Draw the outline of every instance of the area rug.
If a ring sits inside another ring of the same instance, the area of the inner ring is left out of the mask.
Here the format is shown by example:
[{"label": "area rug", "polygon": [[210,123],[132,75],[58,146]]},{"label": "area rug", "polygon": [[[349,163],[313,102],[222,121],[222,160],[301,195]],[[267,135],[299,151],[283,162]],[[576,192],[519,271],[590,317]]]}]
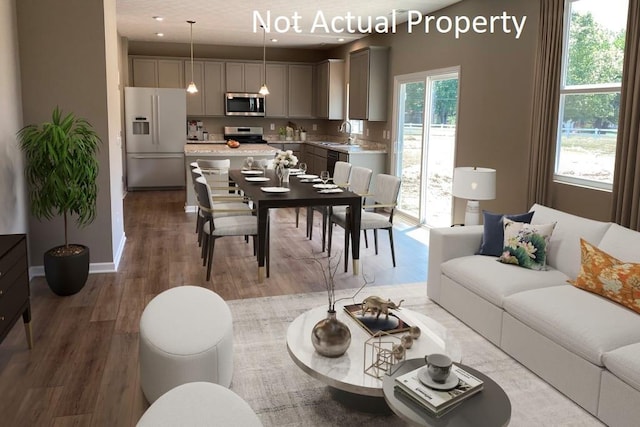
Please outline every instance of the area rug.
[{"label": "area rug", "polygon": [[[265,426],[399,426],[406,425],[397,417],[388,411],[356,409],[336,398],[334,390],[300,370],[289,357],[286,347],[286,331],[291,321],[306,310],[327,304],[326,292],[228,301],[233,315],[234,335],[234,372],[232,390],[245,399],[258,415]],[[512,409],[511,426],[603,426],[600,422],[580,407],[426,297],[426,286],[422,284],[367,287],[356,297],[358,301],[369,295],[377,295],[394,300],[404,299],[402,306],[417,311],[435,319],[460,341],[463,354],[462,362],[488,375],[502,387],[510,398]],[[354,290],[337,291],[337,298],[353,296]]]}]

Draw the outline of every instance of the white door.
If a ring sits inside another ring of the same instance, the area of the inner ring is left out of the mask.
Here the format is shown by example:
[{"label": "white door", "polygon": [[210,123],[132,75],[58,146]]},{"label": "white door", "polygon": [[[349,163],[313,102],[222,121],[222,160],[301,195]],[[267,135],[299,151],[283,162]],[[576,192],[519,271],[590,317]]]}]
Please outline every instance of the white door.
[{"label": "white door", "polygon": [[458,68],[448,69],[395,77],[394,92],[394,159],[393,164],[396,175],[402,178],[402,182],[398,205],[398,211],[418,224],[434,227],[450,226],[452,221],[452,203],[451,188],[454,165],[458,98]]}]

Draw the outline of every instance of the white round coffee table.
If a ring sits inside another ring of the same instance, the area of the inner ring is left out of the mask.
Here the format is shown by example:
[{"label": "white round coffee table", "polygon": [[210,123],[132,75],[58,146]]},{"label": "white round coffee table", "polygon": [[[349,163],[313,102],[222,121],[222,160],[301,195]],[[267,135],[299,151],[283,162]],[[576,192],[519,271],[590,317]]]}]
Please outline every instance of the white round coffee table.
[{"label": "white round coffee table", "polygon": [[[351,332],[351,343],[346,353],[336,358],[330,358],[319,355],[313,346],[311,340],[311,332],[316,323],[327,316],[327,306],[312,309],[298,316],[289,326],[287,332],[287,348],[291,358],[306,373],[330,386],[340,390],[364,396],[383,397],[383,380],[376,378],[365,373],[365,341],[372,337],[359,324],[344,311],[343,306],[336,305],[337,319],[347,324]],[[432,353],[446,353],[454,362],[461,362],[461,351],[459,343],[440,323],[420,313],[403,308],[392,312],[404,321],[421,328],[421,335],[407,352],[405,359],[420,358]],[[398,337],[405,335],[401,332]]]}]

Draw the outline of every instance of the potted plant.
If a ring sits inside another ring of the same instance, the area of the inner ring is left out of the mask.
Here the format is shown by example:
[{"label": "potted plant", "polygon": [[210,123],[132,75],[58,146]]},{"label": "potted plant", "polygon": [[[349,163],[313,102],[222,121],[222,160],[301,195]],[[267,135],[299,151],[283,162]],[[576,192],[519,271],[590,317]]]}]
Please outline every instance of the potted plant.
[{"label": "potted plant", "polygon": [[76,223],[79,227],[88,225],[95,219],[96,211],[98,164],[96,156],[101,140],[91,125],[85,119],[77,118],[72,112],[64,117],[57,106],[53,111],[51,121],[36,125],[27,125],[18,132],[20,146],[25,155],[26,164],[25,173],[29,191],[29,197],[32,214],[38,219],[51,219],[56,216],[62,215],[64,219],[64,244],[50,249],[44,253],[44,264],[46,280],[52,291],[61,296],[74,294],[81,290],[87,280],[89,268],[89,248],[79,244],[70,244],[68,238],[68,218],[73,215]]}]

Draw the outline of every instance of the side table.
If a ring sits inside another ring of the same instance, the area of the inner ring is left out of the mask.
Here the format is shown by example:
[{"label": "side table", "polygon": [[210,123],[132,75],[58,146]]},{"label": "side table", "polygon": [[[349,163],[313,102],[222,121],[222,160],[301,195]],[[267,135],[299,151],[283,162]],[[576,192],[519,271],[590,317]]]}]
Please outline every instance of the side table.
[{"label": "side table", "polygon": [[396,415],[413,425],[432,427],[446,426],[451,427],[499,427],[508,425],[511,417],[511,404],[509,398],[501,387],[489,377],[470,367],[459,363],[455,363],[484,382],[483,390],[463,401],[449,412],[438,418],[431,415],[417,404],[398,396],[394,388],[396,377],[424,365],[426,361],[422,359],[410,359],[404,362],[396,369],[392,375],[386,375],[383,380],[383,391],[385,400]]}]

